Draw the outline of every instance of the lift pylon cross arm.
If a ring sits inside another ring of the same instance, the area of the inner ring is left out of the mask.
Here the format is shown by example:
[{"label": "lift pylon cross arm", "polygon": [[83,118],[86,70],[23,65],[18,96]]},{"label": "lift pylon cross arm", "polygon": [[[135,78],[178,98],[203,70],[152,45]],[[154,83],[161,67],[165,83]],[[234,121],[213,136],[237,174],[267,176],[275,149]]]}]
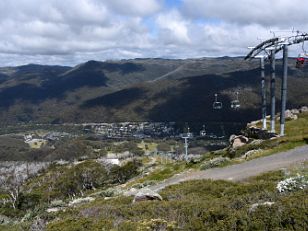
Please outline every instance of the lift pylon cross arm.
[{"label": "lift pylon cross arm", "polygon": [[[303,42],[308,41],[308,33],[303,33],[295,36],[294,35],[282,38],[276,37],[266,40],[262,42],[256,46],[248,53],[244,59],[246,60],[250,60],[254,58],[262,52],[269,48],[274,47],[276,48],[275,54],[276,53],[280,52],[283,48],[284,45],[290,46],[296,44],[302,43]],[[269,53],[267,59],[271,60],[270,59],[270,54]]]},{"label": "lift pylon cross arm", "polygon": [[244,59],[247,60],[247,59],[251,59],[258,55],[261,52],[265,50],[265,49],[274,45],[279,41],[279,38],[270,38],[272,39],[267,39],[269,40],[264,41],[256,46],[248,53]]}]

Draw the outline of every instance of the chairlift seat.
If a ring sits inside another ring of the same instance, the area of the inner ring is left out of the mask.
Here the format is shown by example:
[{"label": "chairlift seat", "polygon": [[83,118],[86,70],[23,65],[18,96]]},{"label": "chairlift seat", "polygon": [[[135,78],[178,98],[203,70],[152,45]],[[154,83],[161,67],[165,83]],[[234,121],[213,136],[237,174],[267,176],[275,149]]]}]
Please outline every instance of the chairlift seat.
[{"label": "chairlift seat", "polygon": [[214,102],[213,105],[213,109],[218,110],[222,109],[222,103],[220,102]]},{"label": "chairlift seat", "polygon": [[240,104],[239,100],[235,100],[231,101],[231,107],[232,109],[236,109],[240,108]]},{"label": "chairlift seat", "polygon": [[298,57],[296,60],[296,67],[299,68],[303,66],[305,62],[305,58],[303,57]]}]

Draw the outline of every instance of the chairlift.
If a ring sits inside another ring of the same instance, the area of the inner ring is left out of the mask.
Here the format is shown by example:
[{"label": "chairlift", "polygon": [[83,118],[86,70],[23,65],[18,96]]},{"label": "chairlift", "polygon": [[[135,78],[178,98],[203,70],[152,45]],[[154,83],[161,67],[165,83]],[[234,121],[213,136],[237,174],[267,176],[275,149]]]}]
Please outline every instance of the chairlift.
[{"label": "chairlift", "polygon": [[304,66],[306,58],[305,56],[308,56],[306,55],[300,54],[296,60],[296,68],[300,68]]},{"label": "chairlift", "polygon": [[303,67],[308,56],[308,54],[305,49],[304,46],[304,41],[302,44],[302,49],[303,53],[300,53],[297,59],[296,60],[296,68],[300,68]]},{"label": "chairlift", "polygon": [[206,136],[206,132],[205,125],[203,125],[202,128],[202,130],[200,130],[200,136],[202,137]]},{"label": "chairlift", "polygon": [[240,104],[239,97],[238,99],[239,92],[234,93],[236,94],[236,99],[232,101],[231,102],[231,106],[230,104],[231,109],[235,109],[233,110],[239,109],[241,105]]},{"label": "chairlift", "polygon": [[215,94],[215,100],[213,104],[213,108],[214,110],[218,110],[222,109],[222,102],[219,102],[217,99],[218,94]]}]

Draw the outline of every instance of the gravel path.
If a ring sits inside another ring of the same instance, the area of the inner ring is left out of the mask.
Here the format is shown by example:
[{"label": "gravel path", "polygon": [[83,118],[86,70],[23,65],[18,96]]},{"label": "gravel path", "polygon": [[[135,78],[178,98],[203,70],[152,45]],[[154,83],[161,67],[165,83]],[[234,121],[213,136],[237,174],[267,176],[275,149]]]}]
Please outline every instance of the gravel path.
[{"label": "gravel path", "polygon": [[168,179],[163,182],[148,188],[156,192],[170,185],[176,184],[184,181],[202,179],[212,179],[216,180],[220,179],[234,181],[240,181],[253,176],[256,176],[263,173],[280,169],[296,163],[308,161],[308,145],[300,147],[288,151],[275,154],[268,156],[255,159],[239,164],[229,166],[221,168],[214,168],[202,171],[197,171],[185,172],[174,176]]}]

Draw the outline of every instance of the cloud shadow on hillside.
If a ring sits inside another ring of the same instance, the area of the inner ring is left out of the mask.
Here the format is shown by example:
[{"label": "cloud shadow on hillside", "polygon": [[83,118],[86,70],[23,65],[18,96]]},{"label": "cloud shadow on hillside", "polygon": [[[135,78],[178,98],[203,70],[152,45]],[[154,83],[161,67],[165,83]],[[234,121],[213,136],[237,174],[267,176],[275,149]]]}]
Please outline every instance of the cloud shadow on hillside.
[{"label": "cloud shadow on hillside", "polygon": [[100,106],[109,107],[121,107],[127,105],[132,102],[141,98],[145,95],[145,91],[141,89],[137,88],[132,88],[128,89],[125,89],[109,94],[89,100],[85,102],[80,106],[83,108],[88,108]]},{"label": "cloud shadow on hillside", "polygon": [[[149,113],[149,119],[155,121],[225,121],[244,122],[259,118],[259,109],[242,109],[235,111],[230,109],[230,103],[233,99],[225,95],[219,95],[219,99],[223,104],[222,110],[214,110],[212,107],[214,100],[214,94],[224,90],[242,88],[243,86],[250,87],[259,91],[259,76],[257,70],[252,70],[248,71],[240,71],[229,73],[224,76],[216,75],[208,75],[185,78],[181,80],[181,86],[180,90],[176,89],[172,90],[177,93],[174,94],[163,103],[156,106]],[[241,91],[242,97],[245,97]]]},{"label": "cloud shadow on hillside", "polygon": [[106,86],[107,79],[103,73],[91,72],[86,75],[81,73],[78,75],[69,76],[65,76],[50,78],[42,83],[40,86],[34,85],[35,84],[24,83],[14,86],[5,88],[0,91],[0,107],[8,107],[14,104],[18,100],[22,100],[29,101],[32,103],[37,103],[42,102],[47,99],[54,98],[59,100],[65,98],[65,93],[71,91],[84,87],[91,87]]}]

